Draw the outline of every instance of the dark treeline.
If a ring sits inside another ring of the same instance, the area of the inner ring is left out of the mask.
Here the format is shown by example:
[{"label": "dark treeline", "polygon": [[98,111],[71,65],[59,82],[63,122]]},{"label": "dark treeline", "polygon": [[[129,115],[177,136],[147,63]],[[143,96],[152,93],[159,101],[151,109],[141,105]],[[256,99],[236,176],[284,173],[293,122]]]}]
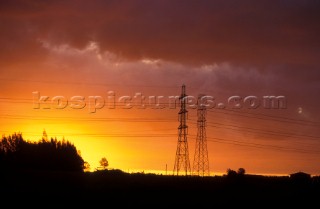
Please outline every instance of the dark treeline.
[{"label": "dark treeline", "polygon": [[42,139],[37,142],[33,142],[27,141],[23,139],[22,134],[13,134],[9,136],[3,136],[0,142],[0,168],[4,170],[35,170],[58,171],[77,171],[82,172],[83,170],[84,161],[73,144],[65,140],[59,141],[56,139],[51,138],[50,140]]}]

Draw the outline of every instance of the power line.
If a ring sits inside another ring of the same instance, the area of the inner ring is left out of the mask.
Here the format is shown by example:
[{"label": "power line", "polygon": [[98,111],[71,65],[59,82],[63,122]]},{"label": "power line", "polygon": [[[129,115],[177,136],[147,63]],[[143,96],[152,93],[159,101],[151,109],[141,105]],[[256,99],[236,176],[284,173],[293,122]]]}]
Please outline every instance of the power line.
[{"label": "power line", "polygon": [[[274,122],[274,121],[281,122],[296,124],[303,125],[311,126],[309,125],[315,126],[319,126],[320,124],[320,122],[313,121],[301,120],[289,118],[281,117],[272,116],[268,116],[269,118],[258,117],[246,115],[240,114],[242,113],[235,114],[231,114],[227,112],[217,112],[208,110],[208,112],[214,112],[216,113],[229,115],[236,116],[244,117],[248,118],[252,118],[262,120],[270,120]],[[228,110],[224,109],[227,111],[231,111],[232,110]],[[235,112],[234,110],[233,112]]]},{"label": "power line", "polygon": [[[235,128],[246,129],[245,132],[260,133],[270,135],[283,136],[300,138],[303,137],[320,139],[320,136],[307,135],[301,134],[290,133],[284,132],[279,132],[268,130],[259,129],[255,128],[247,127],[232,125],[228,125],[221,123],[210,122],[209,124],[213,124],[220,125],[220,127],[219,126],[209,125],[211,127],[216,127],[220,128],[222,126],[223,126],[222,128],[227,129],[239,131],[239,130]],[[229,126],[230,127],[225,127],[225,126]],[[241,131],[243,131],[242,129]]]},{"label": "power line", "polygon": [[[2,118],[15,119],[41,120],[55,120],[66,121],[64,120],[71,121],[79,121],[102,122],[112,122],[116,121],[123,122],[174,122],[174,119],[160,118],[119,118],[115,117],[111,118],[98,118],[76,117],[62,117],[40,116],[41,117],[33,116],[19,115],[1,114]],[[239,129],[243,132],[249,132],[259,134],[271,135],[276,136],[282,136],[300,138],[302,137],[319,139],[320,137],[311,135],[291,133],[285,132],[280,132],[274,131],[255,128],[240,126],[221,123],[213,122],[208,122],[208,127],[222,128],[237,131],[241,131],[237,129]],[[190,123],[194,123],[196,122],[190,121]]]},{"label": "power line", "polygon": [[[123,84],[110,83],[106,84],[107,83],[89,82],[82,82],[84,81],[78,82],[73,82],[69,81],[65,82],[60,81],[44,80],[35,80],[19,79],[13,78],[15,79],[9,78],[0,78],[0,81],[13,82],[21,82],[34,83],[53,84],[57,84],[62,85],[60,84],[67,85],[80,85],[99,86],[111,86],[109,87],[118,86],[124,86]],[[134,87],[161,88],[176,88],[179,86],[173,85],[168,86],[160,85],[148,85],[130,84],[126,83],[125,86],[127,87]]]},{"label": "power line", "polygon": [[[220,128],[227,129],[239,132],[243,132],[243,133],[247,132],[262,135],[260,134],[266,135],[281,136],[298,138],[300,139],[303,137],[318,139],[320,139],[320,137],[318,136],[307,135],[291,133],[279,132],[266,130],[253,128],[247,127],[238,126],[225,124],[221,123],[207,122],[210,124],[218,124],[216,125],[206,125],[209,127]],[[197,123],[195,122],[189,122],[195,124]],[[237,129],[240,128],[241,130]]]},{"label": "power line", "polygon": [[104,121],[102,122],[108,121],[115,122],[113,121],[128,122],[174,122],[174,119],[170,120],[171,119],[161,118],[115,118],[117,117],[111,118],[96,118],[76,117],[61,117],[41,116],[40,117],[34,116],[14,115],[3,114],[5,115],[2,115],[2,118],[19,119],[38,120],[58,120],[85,121],[96,121],[94,122],[100,121]]},{"label": "power line", "polygon": [[271,150],[283,151],[296,152],[300,153],[309,154],[313,153],[316,154],[320,154],[320,151],[314,150],[299,149],[293,148],[289,148],[281,146],[272,145],[268,145],[257,143],[246,142],[235,140],[231,140],[213,137],[208,137],[208,141],[211,142],[215,142],[227,144],[230,144],[238,146],[244,146],[249,147],[266,149]]},{"label": "power line", "polygon": [[[253,118],[263,120],[270,120],[274,121],[292,123],[296,123],[300,124],[301,122],[304,126],[305,124],[302,123],[307,123],[307,125],[320,125],[320,122],[316,121],[312,121],[306,120],[296,119],[287,117],[270,115],[261,113],[245,112],[241,112],[234,110],[224,108],[226,109],[221,109],[213,110],[207,109],[208,112],[212,112],[216,113],[242,117]],[[0,100],[9,100],[8,103],[33,103],[34,99],[18,98],[2,97]],[[115,102],[111,104],[113,105],[118,106],[124,106],[126,105],[122,102]],[[159,105],[173,105],[173,103],[167,102],[160,102]],[[138,107],[142,105],[133,103],[131,107]],[[150,105],[151,106],[155,104],[146,102],[142,104],[145,104],[146,106]],[[237,113],[235,114],[227,113],[229,112]],[[219,111],[223,111],[224,112],[219,112]]]}]

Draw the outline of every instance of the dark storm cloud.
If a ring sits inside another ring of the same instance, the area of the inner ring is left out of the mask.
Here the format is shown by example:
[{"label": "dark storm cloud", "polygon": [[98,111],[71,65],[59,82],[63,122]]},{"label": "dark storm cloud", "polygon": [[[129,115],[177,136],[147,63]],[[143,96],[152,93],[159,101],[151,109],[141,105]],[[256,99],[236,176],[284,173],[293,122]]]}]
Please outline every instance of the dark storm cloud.
[{"label": "dark storm cloud", "polygon": [[108,50],[130,59],[138,59],[142,57],[158,58],[185,63],[200,64],[219,62],[227,62],[245,65],[294,64],[304,64],[313,65],[318,64],[318,58],[320,54],[320,24],[319,1],[248,1],[224,1],[220,0],[210,1],[145,1],[141,0],[127,1],[93,0],[95,1],[1,1],[1,30],[0,34],[2,47],[1,52],[2,58],[13,56],[22,56],[27,49],[39,55],[43,54],[40,49],[33,50],[40,46],[35,40],[44,39],[59,44],[67,43],[82,49],[90,41],[96,41],[100,46],[102,50]]}]

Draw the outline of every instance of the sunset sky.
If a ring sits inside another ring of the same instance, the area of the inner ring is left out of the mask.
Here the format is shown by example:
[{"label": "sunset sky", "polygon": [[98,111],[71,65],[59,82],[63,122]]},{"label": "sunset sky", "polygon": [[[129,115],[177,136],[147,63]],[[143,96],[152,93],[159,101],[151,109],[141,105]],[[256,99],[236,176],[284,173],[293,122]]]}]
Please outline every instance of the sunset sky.
[{"label": "sunset sky", "polygon": [[[182,84],[186,85],[187,95],[197,97],[200,93],[214,97],[215,106],[207,110],[207,134],[210,170],[212,174],[225,173],[228,168],[236,170],[241,167],[251,174],[286,174],[301,171],[316,175],[320,173],[320,2],[309,0],[258,1],[252,0],[234,1],[216,0],[184,1],[168,0],[158,1],[136,0],[49,1],[33,0],[28,1],[4,0],[0,2],[0,131],[4,136],[21,131],[25,139],[38,141],[45,129],[49,137],[64,138],[74,143],[84,160],[90,163],[92,170],[98,166],[100,158],[107,157],[110,167],[127,171],[145,171],[164,172],[167,166],[168,175],[173,172],[178,136],[178,107],[169,106],[169,96],[180,96]],[[189,127],[188,140],[191,168],[193,163],[197,126],[196,109],[189,108],[189,117],[187,123]],[[268,108],[264,105],[263,96],[284,96],[287,107]],[[261,103],[253,109],[243,99],[250,96]],[[227,99],[233,96],[240,96],[242,106],[235,109],[235,103]],[[49,96],[49,101],[38,104],[40,96]],[[141,106],[141,95],[145,96],[145,107]],[[153,97],[158,97],[160,106],[154,104]]]}]

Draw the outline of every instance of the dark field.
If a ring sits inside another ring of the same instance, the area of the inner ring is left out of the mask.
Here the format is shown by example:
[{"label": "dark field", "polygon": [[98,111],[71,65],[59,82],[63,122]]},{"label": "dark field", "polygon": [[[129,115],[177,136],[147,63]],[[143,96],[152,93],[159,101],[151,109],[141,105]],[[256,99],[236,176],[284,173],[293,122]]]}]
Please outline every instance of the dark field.
[{"label": "dark field", "polygon": [[[89,173],[67,172],[22,171],[18,172],[1,172],[1,199],[5,200],[14,199],[23,201],[24,206],[43,205],[43,206],[62,207],[67,205],[72,206],[86,206],[90,207],[97,205],[109,208],[120,207],[143,207],[147,208],[158,207],[195,207],[218,208],[232,206],[244,208],[248,207],[257,208],[277,208],[281,206],[286,208],[300,205],[304,208],[308,208],[312,205],[318,205],[320,197],[320,177],[294,179],[286,176],[282,177],[273,177],[249,175],[237,176],[222,176],[208,177],[186,176],[169,176],[137,173],[133,174],[125,173],[119,170],[108,170]],[[9,201],[15,204],[23,203],[18,201]]]}]

